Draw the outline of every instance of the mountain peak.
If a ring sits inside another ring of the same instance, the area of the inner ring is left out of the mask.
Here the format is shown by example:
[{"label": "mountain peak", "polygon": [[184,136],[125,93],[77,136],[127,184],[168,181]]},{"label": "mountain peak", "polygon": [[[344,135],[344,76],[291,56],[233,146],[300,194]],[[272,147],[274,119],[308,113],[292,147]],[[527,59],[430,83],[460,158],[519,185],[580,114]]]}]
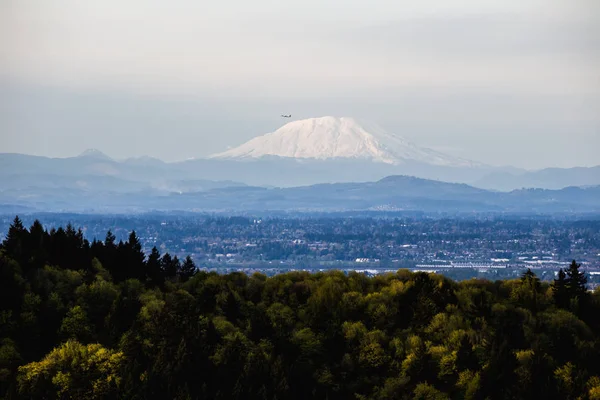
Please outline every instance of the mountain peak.
[{"label": "mountain peak", "polygon": [[237,147],[210,157],[232,159],[259,158],[270,156],[303,159],[359,159],[390,164],[403,164],[411,161],[435,165],[454,166],[474,166],[472,162],[436,152],[433,150],[420,147],[397,135],[391,134],[375,124],[362,122],[350,117],[342,117],[324,116],[326,117],[304,119],[290,122],[273,132],[255,138]]},{"label": "mountain peak", "polygon": [[99,150],[95,149],[87,149],[77,156],[78,157],[84,157],[100,159],[107,160],[112,160],[111,158]]}]

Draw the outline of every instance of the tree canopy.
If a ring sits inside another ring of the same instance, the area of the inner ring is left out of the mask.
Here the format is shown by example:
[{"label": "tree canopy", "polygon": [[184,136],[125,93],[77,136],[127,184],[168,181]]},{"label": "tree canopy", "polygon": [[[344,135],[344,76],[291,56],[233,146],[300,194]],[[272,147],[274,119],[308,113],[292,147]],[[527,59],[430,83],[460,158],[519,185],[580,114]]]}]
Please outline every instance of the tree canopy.
[{"label": "tree canopy", "polygon": [[530,269],[520,279],[505,281],[468,280],[458,283],[437,275],[403,270],[370,278],[362,274],[331,271],[316,273],[292,272],[271,277],[233,273],[222,275],[197,270],[190,256],[183,261],[154,249],[146,257],[134,231],[126,242],[117,243],[110,231],[104,241],[89,242],[72,226],[46,231],[38,221],[27,230],[17,218],[0,248],[0,398],[89,399],[134,399],[157,398],[182,399],[509,399],[600,399],[600,319],[600,296],[585,291],[585,276],[575,261],[551,283],[541,282]]}]

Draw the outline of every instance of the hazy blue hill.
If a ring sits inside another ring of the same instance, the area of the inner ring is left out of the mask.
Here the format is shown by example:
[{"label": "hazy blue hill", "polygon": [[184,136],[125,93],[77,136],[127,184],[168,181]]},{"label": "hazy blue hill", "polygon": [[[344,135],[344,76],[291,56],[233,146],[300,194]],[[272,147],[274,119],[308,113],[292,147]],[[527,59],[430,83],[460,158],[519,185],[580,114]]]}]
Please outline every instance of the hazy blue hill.
[{"label": "hazy blue hill", "polygon": [[88,174],[107,175],[119,175],[119,163],[106,157],[99,157],[96,155],[87,155],[65,158],[52,158],[10,153],[4,153],[0,155],[0,176],[11,174],[33,175],[38,174],[49,174],[69,176],[75,176]]},{"label": "hazy blue hill", "polygon": [[[232,181],[181,180],[177,181],[157,180],[150,184],[106,176],[87,175],[83,177],[30,176],[25,178],[15,175],[0,186],[0,204],[20,204],[40,210],[101,210],[106,212],[162,210],[219,211],[314,211],[391,210],[438,212],[567,212],[572,213],[600,211],[600,186],[585,188],[571,187],[559,190],[533,189],[515,190],[511,192],[494,192],[459,183],[450,183],[399,175],[391,176],[372,182],[337,183],[278,188],[268,188],[246,185]],[[27,178],[32,186],[20,187]]]},{"label": "hazy blue hill", "polygon": [[[549,169],[533,172],[524,171],[513,168],[498,168],[486,166],[462,167],[437,166],[419,162],[407,162],[401,165],[393,165],[362,160],[335,159],[329,160],[303,159],[269,156],[246,160],[194,159],[179,162],[167,163],[153,157],[140,157],[117,161],[96,150],[89,150],[76,157],[62,158],[53,158],[6,153],[0,153],[0,178],[11,179],[22,176],[37,177],[52,175],[59,176],[113,176],[123,180],[149,183],[180,181],[229,181],[256,186],[293,187],[335,182],[369,182],[395,180],[389,176],[412,176],[436,181],[465,183],[483,189],[507,191],[523,188],[534,187],[550,189],[560,189],[567,186],[587,186],[600,184],[600,166],[592,168]],[[188,191],[199,190],[192,185]],[[31,187],[28,180],[23,181]]]},{"label": "hazy blue hill", "polygon": [[495,171],[476,181],[473,184],[478,187],[507,191],[516,189],[527,188],[561,189],[570,186],[587,186],[600,185],[600,165],[593,167],[579,167],[562,169],[560,168],[549,168],[536,171],[516,173],[512,173],[501,171]]},{"label": "hazy blue hill", "polygon": [[[382,164],[342,160],[300,160],[269,157],[248,161],[206,160],[193,160],[177,163],[167,163],[148,157],[117,161],[97,151],[86,151],[81,156],[66,158],[52,158],[14,154],[0,154],[0,204],[18,204],[40,210],[154,210],[297,210],[327,211],[364,210],[398,210],[472,212],[593,212],[599,209],[599,195],[597,186],[586,188],[571,187],[559,190],[540,189],[536,190],[522,189],[509,192],[494,192],[469,185],[455,175],[457,169],[428,166],[428,172],[415,165],[391,166]],[[581,170],[587,174],[595,169],[564,170],[537,172],[549,180],[554,173],[564,177]],[[426,179],[400,171],[385,175],[390,168],[404,171],[413,169],[436,178]],[[462,172],[479,173],[476,169],[462,168]],[[337,183],[310,183],[331,181],[337,176]],[[275,183],[274,187],[266,188],[268,182]]]},{"label": "hazy blue hill", "polygon": [[359,160],[333,159],[329,160],[307,159],[300,159],[272,156],[265,156],[260,158],[244,160],[198,159],[177,163],[177,167],[187,175],[192,174],[198,178],[220,180],[235,180],[244,182],[250,185],[287,187],[311,185],[319,183],[376,181],[391,175],[409,175],[429,179],[458,182],[471,182],[479,179],[494,170],[487,167],[446,167],[430,165],[418,162],[408,162],[402,165],[395,165]]},{"label": "hazy blue hill", "polygon": [[167,163],[159,159],[153,157],[145,156],[141,156],[143,157],[127,158],[121,162],[128,165],[148,167],[151,166],[156,166],[158,167],[163,166]]},{"label": "hazy blue hill", "polygon": [[598,210],[600,202],[600,186],[584,187],[567,187],[559,190],[537,189],[526,189],[516,190],[506,194],[499,194],[499,198],[507,203],[513,204],[515,207],[527,205],[552,209],[556,208],[561,209],[569,208],[573,211],[577,211],[585,209],[593,209]]},{"label": "hazy blue hill", "polygon": [[397,190],[405,188],[410,190],[410,194],[425,194],[429,196],[434,195],[450,195],[454,194],[463,195],[469,195],[487,193],[486,190],[478,188],[462,183],[451,183],[425,179],[421,179],[414,177],[401,175],[403,176],[391,176],[381,179],[373,185],[380,189],[392,189]]}]

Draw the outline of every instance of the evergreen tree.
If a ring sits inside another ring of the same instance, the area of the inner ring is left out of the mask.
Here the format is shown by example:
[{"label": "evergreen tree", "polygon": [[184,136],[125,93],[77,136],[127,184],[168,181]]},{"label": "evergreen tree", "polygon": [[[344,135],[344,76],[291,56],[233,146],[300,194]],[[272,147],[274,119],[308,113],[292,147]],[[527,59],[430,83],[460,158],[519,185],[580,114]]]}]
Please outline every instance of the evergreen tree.
[{"label": "evergreen tree", "polygon": [[145,265],[145,256],[142,249],[142,246],[134,230],[129,235],[128,241],[125,244],[124,248],[126,255],[125,259],[126,261],[126,268],[125,279],[132,277],[144,281],[146,276],[144,269]]},{"label": "evergreen tree", "polygon": [[181,263],[177,256],[174,256],[170,267],[168,270],[168,278],[172,278],[176,277],[181,267]]},{"label": "evergreen tree", "polygon": [[533,271],[532,272],[530,268],[528,268],[526,272],[524,272],[521,276],[521,281],[524,283],[528,283],[537,288],[539,288],[540,284],[539,278],[537,278],[537,277]]},{"label": "evergreen tree", "polygon": [[90,246],[91,256],[93,258],[97,258],[98,260],[102,260],[104,255],[104,249],[105,249],[104,245],[101,241],[94,239],[91,244]]},{"label": "evergreen tree", "polygon": [[179,269],[179,261],[177,257],[172,257],[169,253],[165,253],[161,259],[161,268],[166,279],[170,279],[175,278]]},{"label": "evergreen tree", "polygon": [[39,220],[36,219],[30,228],[29,232],[29,241],[28,246],[29,252],[28,256],[31,262],[34,269],[42,268],[44,263],[47,258],[45,250],[45,243],[47,234]]},{"label": "evergreen tree", "polygon": [[164,278],[163,273],[161,266],[161,257],[160,253],[156,247],[153,247],[151,252],[146,262],[146,273],[152,284],[161,286],[164,282]]},{"label": "evergreen tree", "polygon": [[76,236],[76,232],[75,229],[71,223],[68,223],[65,230],[67,237],[71,238]]},{"label": "evergreen tree", "polygon": [[106,248],[116,248],[116,236],[111,232],[113,231],[109,230],[106,235],[105,239],[104,244]]},{"label": "evergreen tree", "polygon": [[196,266],[193,261],[191,257],[188,255],[185,259],[178,272],[178,276],[179,276],[181,281],[186,281],[193,276],[196,272]]},{"label": "evergreen tree", "polygon": [[136,261],[136,264],[141,264],[144,262],[145,256],[142,250],[142,246],[134,230],[130,234],[127,242],[127,246],[130,251],[130,255],[132,256],[132,261]]},{"label": "evergreen tree", "polygon": [[563,269],[559,269],[557,279],[555,279],[552,288],[553,300],[557,307],[563,308],[567,308],[569,303],[569,294],[567,286],[568,281],[565,273]]},{"label": "evergreen tree", "polygon": [[577,264],[575,260],[573,260],[566,272],[568,277],[566,284],[567,290],[571,299],[575,298],[580,299],[587,293],[586,286],[587,280],[584,273],[578,270],[581,265]]},{"label": "evergreen tree", "polygon": [[36,219],[33,223],[29,230],[30,234],[32,237],[30,242],[33,247],[42,247],[43,245],[44,244],[40,242],[44,239],[43,238],[45,232],[43,227],[40,221]]},{"label": "evergreen tree", "polygon": [[28,232],[24,227],[20,218],[17,215],[10,226],[5,239],[2,243],[2,248],[5,249],[6,253],[13,258],[18,261],[22,261],[24,242],[27,236]]}]

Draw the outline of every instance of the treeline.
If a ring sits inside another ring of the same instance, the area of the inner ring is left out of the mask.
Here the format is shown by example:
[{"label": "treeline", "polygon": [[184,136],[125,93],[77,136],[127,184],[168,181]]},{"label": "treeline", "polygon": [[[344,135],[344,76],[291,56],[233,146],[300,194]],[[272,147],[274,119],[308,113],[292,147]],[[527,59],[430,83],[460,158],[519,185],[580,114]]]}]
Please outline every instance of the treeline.
[{"label": "treeline", "polygon": [[126,242],[116,243],[110,231],[104,241],[87,242],[81,231],[70,226],[47,232],[37,220],[28,230],[16,218],[0,248],[0,398],[81,399],[310,399],[600,399],[600,296],[585,291],[585,278],[575,261],[550,284],[542,282],[529,270],[518,280],[489,282],[480,279],[457,283],[440,276],[406,271],[370,278],[358,273],[290,273],[268,278],[258,273],[250,277],[238,272],[226,275],[197,271],[190,258],[182,261],[154,249],[146,258],[134,232]]}]

